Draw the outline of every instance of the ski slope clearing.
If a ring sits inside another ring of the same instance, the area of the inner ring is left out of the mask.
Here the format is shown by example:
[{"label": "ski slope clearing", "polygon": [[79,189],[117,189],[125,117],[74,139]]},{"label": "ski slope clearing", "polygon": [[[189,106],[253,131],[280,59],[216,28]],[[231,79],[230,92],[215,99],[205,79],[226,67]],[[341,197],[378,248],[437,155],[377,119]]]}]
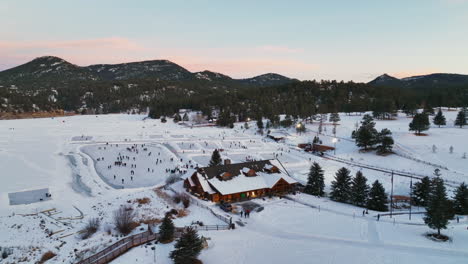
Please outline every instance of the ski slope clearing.
[{"label": "ski slope clearing", "polygon": [[[361,167],[358,163],[384,168],[431,176],[435,168],[441,167],[442,177],[453,182],[468,182],[468,165],[462,154],[468,151],[468,128],[459,129],[452,125],[457,112],[444,111],[449,125],[443,128],[431,127],[426,137],[418,137],[408,131],[408,123],[412,120],[402,115],[391,121],[376,121],[377,129],[390,128],[397,143],[394,155],[378,156],[373,152],[361,153],[350,139],[351,132],[363,116],[346,116],[342,114],[337,130],[336,154],[328,153],[334,157],[355,162],[353,166],[338,161],[313,155],[297,148],[297,144],[310,142],[317,134],[318,124],[306,124],[306,133],[297,134],[294,128],[280,130],[286,136],[284,142],[275,142],[257,133],[254,121],[249,124],[249,129],[242,129],[243,122],[236,124],[234,129],[211,127],[192,128],[175,124],[169,119],[167,123],[147,119],[140,115],[103,115],[0,121],[0,166],[2,170],[0,189],[0,246],[12,249],[12,254],[1,263],[35,263],[48,249],[59,255],[46,263],[74,263],[77,259],[99,251],[119,239],[113,225],[113,212],[125,204],[137,211],[136,218],[142,224],[131,233],[136,233],[147,227],[144,222],[159,220],[171,207],[179,210],[183,207],[157,194],[153,189],[164,184],[171,175],[180,175],[198,165],[207,166],[213,149],[219,149],[223,159],[229,158],[233,162],[277,158],[297,181],[306,182],[310,164],[317,162],[324,168],[327,193],[337,170],[345,165],[353,173],[361,170],[370,183],[378,178],[389,193],[391,185],[389,173]],[[376,222],[376,211],[362,216],[362,208],[332,202],[328,199],[299,194],[291,197],[297,201],[276,198],[253,200],[265,209],[260,212],[253,212],[248,219],[235,215],[228,215],[244,225],[228,231],[199,231],[202,236],[210,237],[209,246],[199,257],[205,263],[309,263],[313,262],[338,263],[464,263],[468,257],[468,219],[462,216],[459,223],[452,221],[445,233],[453,238],[451,243],[436,243],[425,238],[424,233],[431,231],[423,224],[422,215],[413,215],[411,221],[406,213],[392,217],[383,216]],[[174,219],[176,226],[190,225],[194,221],[202,221],[208,225],[224,224],[208,210],[193,204],[187,210],[188,215]],[[9,205],[8,194],[47,188],[51,195],[49,200],[29,204]],[[154,252],[143,246],[133,249],[112,263],[153,263]],[[101,226],[96,234],[86,240],[81,239],[78,233],[92,217],[101,219]],[[410,178],[394,176],[394,194],[408,195]],[[168,255],[174,244],[156,246],[157,263],[171,263]],[[324,144],[332,146],[332,126],[327,125],[323,135],[319,135]],[[227,214],[209,202],[201,202],[216,212]],[[127,166],[115,165],[117,161],[125,162]],[[174,188],[183,192],[179,182]],[[451,145],[454,149],[452,154],[449,150]]]}]

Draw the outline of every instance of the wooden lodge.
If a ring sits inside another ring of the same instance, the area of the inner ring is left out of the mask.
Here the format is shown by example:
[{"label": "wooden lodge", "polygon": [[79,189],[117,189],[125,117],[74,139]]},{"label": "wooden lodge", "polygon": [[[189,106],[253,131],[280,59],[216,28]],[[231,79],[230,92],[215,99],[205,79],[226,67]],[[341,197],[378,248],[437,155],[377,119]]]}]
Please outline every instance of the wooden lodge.
[{"label": "wooden lodge", "polygon": [[293,191],[297,182],[279,169],[279,164],[274,160],[266,160],[232,164],[227,159],[223,165],[199,168],[183,182],[186,190],[202,199],[206,199],[215,202],[223,201],[230,202],[240,201],[265,196],[284,194]]}]

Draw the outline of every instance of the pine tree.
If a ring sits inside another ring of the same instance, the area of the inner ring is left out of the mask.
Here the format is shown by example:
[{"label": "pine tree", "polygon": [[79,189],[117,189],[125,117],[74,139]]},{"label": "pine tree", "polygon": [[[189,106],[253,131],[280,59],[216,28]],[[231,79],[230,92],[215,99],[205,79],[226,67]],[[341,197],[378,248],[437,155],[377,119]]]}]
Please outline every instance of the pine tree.
[{"label": "pine tree", "polygon": [[367,208],[372,210],[379,211],[387,211],[388,209],[387,203],[388,201],[383,185],[377,180],[372,184],[372,186],[370,189],[368,198],[367,203]]},{"label": "pine tree", "polygon": [[426,206],[427,204],[430,188],[431,181],[430,181],[429,177],[425,176],[427,177],[422,178],[421,181],[414,184],[412,192],[412,197],[414,205],[419,206]]},{"label": "pine tree", "polygon": [[163,243],[167,243],[171,242],[174,238],[174,235],[175,227],[172,220],[169,216],[168,213],[164,218],[159,228],[159,241],[161,241]]},{"label": "pine tree", "polygon": [[352,136],[355,140],[358,147],[363,148],[366,150],[370,147],[374,146],[377,142],[377,138],[378,134],[377,130],[375,128],[375,123],[370,115],[366,114],[361,122],[361,126],[359,127],[357,131],[353,132]]},{"label": "pine tree", "polygon": [[264,127],[262,118],[261,116],[257,118],[257,126],[259,130],[263,129]]},{"label": "pine tree", "polygon": [[332,181],[330,196],[331,199],[335,201],[341,202],[345,202],[345,203],[349,201],[351,192],[351,180],[350,171],[347,169],[343,167],[336,172],[334,181]]},{"label": "pine tree", "polygon": [[173,121],[176,123],[176,122],[180,122],[182,118],[181,119],[180,113],[179,115],[178,113],[174,115]]},{"label": "pine tree", "polygon": [[351,184],[351,203],[357,206],[363,207],[366,206],[367,199],[369,190],[369,186],[367,184],[367,180],[365,176],[363,175],[361,171],[358,171],[353,179],[352,183]]},{"label": "pine tree", "polygon": [[423,113],[427,115],[434,115],[434,109],[427,103],[426,103],[423,110]]},{"label": "pine tree", "polygon": [[336,112],[332,113],[331,112],[329,119],[329,121],[335,124],[341,120],[339,114]]},{"label": "pine tree", "polygon": [[453,198],[454,206],[455,213],[462,215],[468,215],[468,189],[466,184],[462,183],[456,190]]},{"label": "pine tree", "polygon": [[416,134],[420,135],[422,131],[430,130],[429,129],[430,125],[428,117],[426,114],[422,113],[423,114],[416,114],[413,119],[411,123],[409,125],[409,130],[411,131],[415,131]]},{"label": "pine tree", "polygon": [[436,116],[433,118],[433,122],[436,126],[437,124],[439,128],[446,125],[446,119],[442,112],[440,108],[439,109]]},{"label": "pine tree", "polygon": [[215,149],[212,154],[211,161],[210,159],[209,166],[215,166],[220,165],[222,164],[222,160],[219,152],[218,149]]},{"label": "pine tree", "polygon": [[382,154],[387,153],[391,153],[393,148],[394,141],[391,135],[392,135],[392,132],[388,129],[384,128],[386,129],[382,129],[380,133],[378,133],[377,138],[378,145],[377,148],[378,153]]},{"label": "pine tree", "polygon": [[426,215],[424,218],[425,223],[432,229],[437,229],[439,236],[441,229],[446,229],[448,221],[451,217],[449,202],[447,198],[446,189],[443,180],[438,177],[432,180],[431,185],[428,202],[426,208]]},{"label": "pine tree", "polygon": [[170,257],[174,262],[176,264],[191,264],[195,262],[197,257],[200,253],[203,248],[203,244],[202,240],[198,235],[196,230],[191,227],[187,227],[182,234],[180,238],[176,243],[174,247],[175,249],[170,253]]},{"label": "pine tree", "polygon": [[466,116],[465,111],[462,109],[457,115],[455,122],[454,121],[455,126],[459,126],[461,128],[466,125],[467,125]]},{"label": "pine tree", "polygon": [[185,122],[189,121],[189,118],[187,113],[184,113],[182,120]]},{"label": "pine tree", "polygon": [[311,167],[310,166],[310,171],[308,176],[308,180],[306,185],[304,189],[304,192],[312,195],[320,196],[320,197],[324,196],[324,190],[325,186],[324,179],[324,174],[323,170],[320,165],[316,162],[315,161]]}]

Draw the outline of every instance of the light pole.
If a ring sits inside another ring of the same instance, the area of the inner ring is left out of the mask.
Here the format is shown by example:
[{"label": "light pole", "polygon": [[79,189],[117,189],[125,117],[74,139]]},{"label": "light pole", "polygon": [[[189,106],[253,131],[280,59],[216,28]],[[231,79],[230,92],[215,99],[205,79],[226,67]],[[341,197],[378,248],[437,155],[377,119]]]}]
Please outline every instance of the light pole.
[{"label": "light pole", "polygon": [[303,125],[302,123],[298,123],[296,126],[296,130],[299,134],[300,135],[302,131]]},{"label": "light pole", "polygon": [[335,136],[332,140],[332,141],[334,144],[334,155],[336,155],[336,143],[338,140]]}]

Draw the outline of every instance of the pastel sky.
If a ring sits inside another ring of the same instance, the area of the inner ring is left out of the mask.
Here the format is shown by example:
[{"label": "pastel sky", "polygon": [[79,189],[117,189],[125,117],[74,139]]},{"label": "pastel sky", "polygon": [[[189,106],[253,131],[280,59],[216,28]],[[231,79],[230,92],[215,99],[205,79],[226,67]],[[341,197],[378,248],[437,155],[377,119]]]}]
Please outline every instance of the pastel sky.
[{"label": "pastel sky", "polygon": [[368,81],[384,72],[399,77],[437,72],[463,73],[468,75],[468,0],[322,0],[238,0],[234,1],[210,0],[137,0],[0,0],[0,70],[16,66],[43,55],[54,55],[81,66],[100,63],[115,63],[155,59],[168,59],[192,71],[208,70],[220,72],[238,78],[249,77],[263,73],[274,72],[301,79],[327,79]]}]

